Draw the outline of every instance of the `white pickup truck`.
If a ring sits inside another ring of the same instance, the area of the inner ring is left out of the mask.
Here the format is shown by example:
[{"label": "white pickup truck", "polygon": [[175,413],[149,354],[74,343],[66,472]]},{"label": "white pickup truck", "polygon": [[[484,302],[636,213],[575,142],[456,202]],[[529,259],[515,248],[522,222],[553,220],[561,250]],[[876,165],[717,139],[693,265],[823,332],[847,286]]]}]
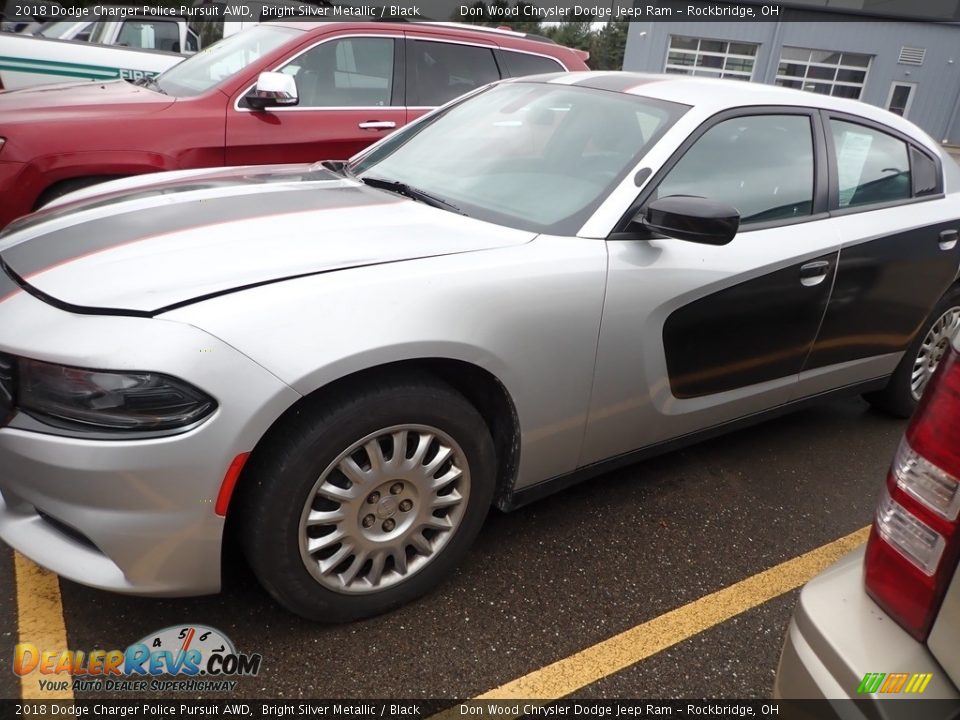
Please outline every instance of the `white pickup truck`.
[{"label": "white pickup truck", "polygon": [[0,89],[10,90],[40,84],[79,80],[138,79],[157,75],[200,49],[200,38],[184,19],[128,16],[117,20],[92,19],[84,22],[64,21],[61,27],[73,39],[61,39],[21,33],[0,33]]},{"label": "white pickup truck", "polygon": [[[257,0],[242,5],[243,11],[233,11],[233,15],[244,15],[247,19],[235,19],[206,23],[202,39],[184,17],[131,16],[127,7],[106,5],[95,5],[100,15],[84,12],[82,17],[70,16],[71,10],[62,8],[44,14],[51,23],[45,23],[32,30],[37,34],[0,32],[0,91],[74,80],[101,80],[124,79],[133,81],[155,76],[217,40],[269,19],[304,16],[302,9],[332,5],[332,0]],[[219,17],[227,16],[225,0],[193,0],[193,7],[221,5]]]}]

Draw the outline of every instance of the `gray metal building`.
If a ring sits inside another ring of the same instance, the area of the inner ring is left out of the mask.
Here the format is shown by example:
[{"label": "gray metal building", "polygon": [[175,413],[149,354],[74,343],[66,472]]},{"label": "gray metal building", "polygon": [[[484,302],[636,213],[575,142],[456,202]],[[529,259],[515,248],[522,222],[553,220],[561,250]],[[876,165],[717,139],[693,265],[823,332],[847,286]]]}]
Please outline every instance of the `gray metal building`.
[{"label": "gray metal building", "polygon": [[[629,28],[624,63],[624,70],[693,74],[783,85],[814,92],[856,98],[906,116],[941,142],[960,146],[960,23],[905,20],[889,16],[890,2],[885,3],[885,16],[870,12],[871,0],[846,0],[842,12],[835,9],[838,0],[810,0],[803,5],[819,5],[818,9],[803,7],[781,8],[777,21],[701,21],[687,19],[686,4],[675,3],[678,9],[669,20],[632,22]],[[959,0],[939,0],[935,17],[957,18]],[[923,0],[914,0],[914,5],[922,5]]]}]

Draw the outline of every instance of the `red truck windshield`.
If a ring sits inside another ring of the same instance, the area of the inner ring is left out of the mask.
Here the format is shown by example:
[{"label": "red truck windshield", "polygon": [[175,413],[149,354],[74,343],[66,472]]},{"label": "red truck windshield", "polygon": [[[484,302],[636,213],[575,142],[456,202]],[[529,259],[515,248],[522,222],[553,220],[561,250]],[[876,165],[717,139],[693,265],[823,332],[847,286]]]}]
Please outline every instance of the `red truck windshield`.
[{"label": "red truck windshield", "polygon": [[181,62],[159,76],[155,81],[163,92],[175,97],[189,97],[199,95],[211,89],[224,80],[234,75],[298,35],[300,31],[289,28],[261,25],[222,40]]}]

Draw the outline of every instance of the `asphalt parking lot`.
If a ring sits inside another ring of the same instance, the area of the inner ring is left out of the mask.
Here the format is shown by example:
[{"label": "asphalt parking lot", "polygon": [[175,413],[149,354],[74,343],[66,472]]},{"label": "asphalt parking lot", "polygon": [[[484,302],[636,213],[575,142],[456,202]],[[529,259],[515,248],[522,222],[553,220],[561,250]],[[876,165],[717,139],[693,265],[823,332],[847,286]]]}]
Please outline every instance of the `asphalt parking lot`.
[{"label": "asphalt parking lot", "polygon": [[[723,600],[730,618],[716,623],[701,599],[725,588],[753,587],[750,579],[769,568],[775,580],[780,565],[868,526],[880,487],[905,423],[874,412],[859,398],[833,401],[603,476],[509,515],[492,513],[475,547],[453,579],[422,600],[380,618],[343,626],[314,625],[287,614],[272,603],[239,561],[229,564],[226,590],[220,596],[179,600],[153,600],[116,596],[60,581],[62,623],[70,649],[123,648],[156,629],[196,622],[219,628],[243,651],[263,654],[263,666],[258,677],[241,679],[231,698],[470,698],[525,678],[524,691],[588,698],[762,698],[770,695],[779,649],[798,591],[774,592],[769,599],[747,603],[739,590]],[[13,644],[51,631],[47,606],[16,571],[11,551],[3,549],[0,562],[0,697],[15,698],[29,691],[9,670]],[[541,669],[590,648],[589,662],[571,662],[559,671],[566,685],[559,686]],[[835,544],[814,554],[822,564],[838,553]],[[689,605],[670,623],[657,623],[667,613]],[[638,626],[643,626],[616,643],[604,642]],[[636,650],[651,638],[653,651]]]}]

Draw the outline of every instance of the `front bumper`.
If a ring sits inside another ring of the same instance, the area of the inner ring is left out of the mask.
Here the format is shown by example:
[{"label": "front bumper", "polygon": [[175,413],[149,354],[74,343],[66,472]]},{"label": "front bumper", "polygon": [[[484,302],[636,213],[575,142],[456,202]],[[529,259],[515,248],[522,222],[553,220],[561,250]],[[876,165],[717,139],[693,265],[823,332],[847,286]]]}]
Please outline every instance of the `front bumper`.
[{"label": "front bumper", "polygon": [[74,315],[51,307],[21,291],[0,302],[0,350],[19,356],[86,367],[154,370],[183,378],[216,398],[219,406],[213,415],[188,432],[160,438],[132,440],[91,440],[20,429],[13,424],[0,429],[0,538],[26,556],[62,576],[87,585],[119,592],[152,595],[189,595],[216,592],[220,587],[221,546],[224,522],[213,509],[225,472],[236,455],[252,450],[269,425],[300,396],[246,356],[197,328],[160,319]]},{"label": "front bumper", "polygon": [[[870,599],[863,588],[862,571],[864,548],[851,553],[808,583],[801,592],[782,652],[774,686],[774,696],[779,699],[875,699],[881,701],[838,705],[837,717],[902,718],[911,701],[922,699],[960,700],[957,689],[924,645],[915,640],[903,630]],[[922,696],[900,694],[879,696],[857,695],[858,688],[866,673],[932,673],[933,677]]]},{"label": "front bumper", "polygon": [[66,578],[95,587],[121,592],[156,595],[185,595],[217,592],[220,586],[220,562],[223,519],[213,513],[213,499],[227,466],[218,464],[224,444],[206,441],[212,434],[205,426],[189,436],[179,436],[155,445],[142,442],[92,442],[8,429],[0,432],[0,539],[32,560]]}]

